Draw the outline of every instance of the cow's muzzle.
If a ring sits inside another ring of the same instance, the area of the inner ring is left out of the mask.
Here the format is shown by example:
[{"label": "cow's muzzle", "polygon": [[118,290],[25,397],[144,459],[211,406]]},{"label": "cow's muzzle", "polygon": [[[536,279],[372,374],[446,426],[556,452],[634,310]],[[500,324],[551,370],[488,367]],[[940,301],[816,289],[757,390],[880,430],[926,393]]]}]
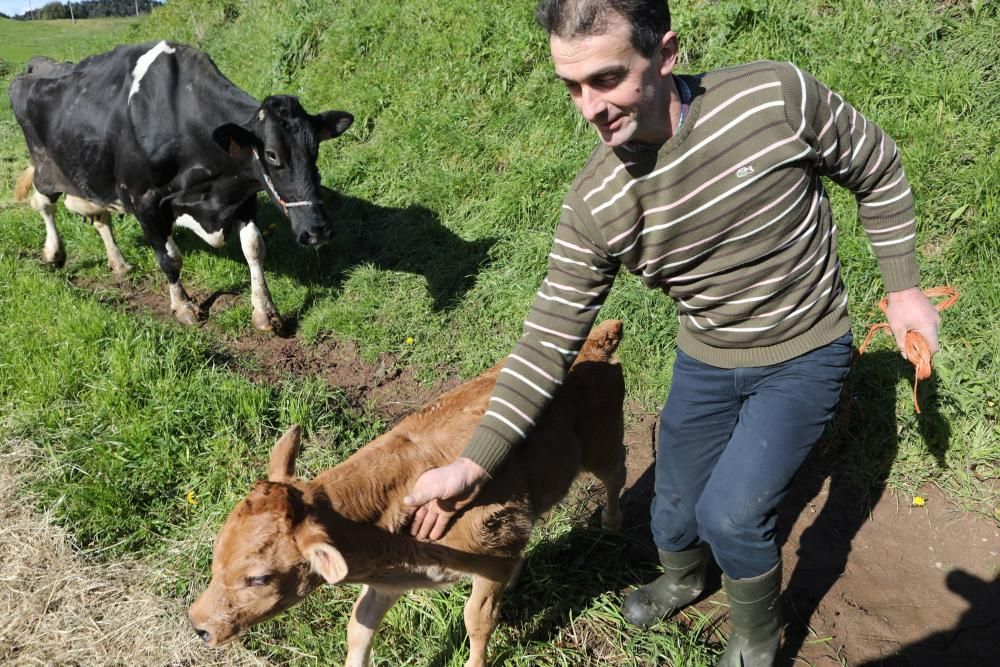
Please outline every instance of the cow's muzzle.
[{"label": "cow's muzzle", "polygon": [[331,235],[329,225],[316,225],[309,229],[298,233],[296,239],[299,244],[305,246],[314,246],[319,245],[327,241]]}]

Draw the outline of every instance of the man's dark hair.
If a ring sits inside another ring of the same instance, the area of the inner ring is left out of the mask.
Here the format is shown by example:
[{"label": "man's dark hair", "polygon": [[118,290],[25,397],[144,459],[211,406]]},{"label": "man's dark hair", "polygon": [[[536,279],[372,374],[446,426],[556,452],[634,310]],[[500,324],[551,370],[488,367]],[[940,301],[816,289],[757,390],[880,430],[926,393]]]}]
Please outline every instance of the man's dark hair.
[{"label": "man's dark hair", "polygon": [[564,39],[603,34],[607,31],[609,24],[621,16],[631,27],[631,42],[636,51],[648,58],[652,56],[663,35],[670,30],[670,14],[668,0],[540,0],[535,15],[537,22],[547,33]]}]

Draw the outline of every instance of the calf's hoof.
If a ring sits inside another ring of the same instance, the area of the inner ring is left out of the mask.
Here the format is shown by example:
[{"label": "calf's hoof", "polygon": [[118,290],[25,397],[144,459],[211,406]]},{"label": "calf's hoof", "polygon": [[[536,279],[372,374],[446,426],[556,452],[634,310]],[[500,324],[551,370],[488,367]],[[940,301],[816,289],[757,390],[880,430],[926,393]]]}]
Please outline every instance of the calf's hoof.
[{"label": "calf's hoof", "polygon": [[617,531],[622,527],[623,521],[623,512],[619,509],[613,514],[609,513],[607,509],[602,510],[601,522],[602,528],[613,531]]},{"label": "calf's hoof", "polygon": [[178,321],[182,324],[189,326],[196,324],[199,319],[199,312],[192,302],[187,302],[178,306],[173,309],[173,314]]},{"label": "calf's hoof", "polygon": [[279,315],[274,311],[262,311],[254,310],[252,317],[252,321],[254,328],[262,332],[279,333],[282,329],[283,323]]}]

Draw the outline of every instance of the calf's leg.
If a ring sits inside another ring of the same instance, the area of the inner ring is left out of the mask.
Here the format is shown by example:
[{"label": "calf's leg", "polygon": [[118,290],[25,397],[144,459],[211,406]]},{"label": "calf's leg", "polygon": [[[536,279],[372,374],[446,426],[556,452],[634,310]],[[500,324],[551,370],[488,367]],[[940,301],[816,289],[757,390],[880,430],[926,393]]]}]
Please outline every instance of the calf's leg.
[{"label": "calf's leg", "polygon": [[606,489],[606,504],[602,512],[601,522],[603,528],[610,530],[620,530],[623,520],[623,516],[620,506],[619,497],[626,480],[627,469],[626,471],[625,450],[622,445],[617,465],[610,469],[597,471],[596,474]]},{"label": "calf's leg", "polygon": [[239,222],[238,229],[241,246],[249,267],[251,280],[252,321],[255,328],[262,331],[280,332],[282,322],[274,305],[263,272],[263,262],[266,252],[264,240],[258,228],[254,222]]},{"label": "calf's leg", "polygon": [[472,591],[464,609],[464,619],[470,643],[470,656],[464,667],[488,667],[487,650],[490,637],[498,622],[501,596],[511,573],[496,580],[475,574],[472,580]]},{"label": "calf's leg", "polygon": [[347,629],[347,655],[344,667],[369,667],[373,637],[385,614],[399,598],[402,592],[394,589],[382,589],[367,585],[362,590],[353,607],[351,616]]},{"label": "calf's leg", "polygon": [[28,204],[41,215],[46,227],[46,238],[42,252],[42,259],[44,263],[55,267],[60,267],[64,265],[66,259],[66,255],[63,244],[54,220],[55,204],[59,196],[59,192],[48,196],[34,190]]}]

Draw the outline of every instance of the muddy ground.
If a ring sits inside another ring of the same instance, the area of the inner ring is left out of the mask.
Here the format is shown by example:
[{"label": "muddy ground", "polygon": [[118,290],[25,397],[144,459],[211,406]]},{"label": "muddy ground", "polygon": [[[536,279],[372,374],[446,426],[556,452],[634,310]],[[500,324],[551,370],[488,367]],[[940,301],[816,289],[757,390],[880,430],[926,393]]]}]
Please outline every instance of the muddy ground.
[{"label": "muddy ground", "polygon": [[[836,448],[819,446],[798,476],[780,511],[779,536],[782,548],[787,625],[779,665],[987,666],[1000,662],[1000,525],[987,516],[956,510],[943,493],[932,485],[919,490],[926,503],[917,508],[910,497],[882,489],[857,489],[844,480]],[[353,401],[366,404],[390,424],[444,391],[460,384],[458,376],[443,369],[440,381],[430,387],[417,382],[412,371],[388,356],[371,365],[363,360],[355,343],[327,339],[315,345],[303,345],[296,338],[252,334],[223,342],[234,355],[255,358],[254,371],[242,371],[258,382],[278,380],[288,376],[317,376],[346,391]],[[651,488],[656,417],[630,402],[626,407],[629,478],[624,495],[626,529],[648,534],[648,510]],[[149,312],[171,320],[163,282],[151,281],[137,287],[118,285],[126,309]],[[191,294],[203,304],[211,330],[211,316],[248,297],[242,294]],[[715,575],[710,593],[698,606],[707,613],[717,611],[724,600]],[[637,559],[656,558],[651,542],[647,551],[635,554]]]}]

